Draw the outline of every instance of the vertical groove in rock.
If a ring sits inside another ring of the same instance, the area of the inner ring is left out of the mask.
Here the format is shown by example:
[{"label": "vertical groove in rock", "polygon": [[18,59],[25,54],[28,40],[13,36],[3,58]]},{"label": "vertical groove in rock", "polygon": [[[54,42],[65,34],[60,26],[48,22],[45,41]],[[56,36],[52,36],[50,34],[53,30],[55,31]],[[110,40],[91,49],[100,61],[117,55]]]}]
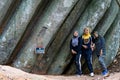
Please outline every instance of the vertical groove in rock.
[{"label": "vertical groove in rock", "polygon": [[58,54],[59,49],[65,40],[66,38],[70,33],[72,29],[72,27],[73,29],[75,25],[78,20],[83,12],[84,12],[85,9],[88,4],[89,2],[90,4],[90,0],[80,0],[73,9],[68,17],[65,22],[64,24],[63,22],[63,24],[56,35],[56,37],[52,44],[48,50],[47,53],[52,54],[53,54],[57,55],[52,57],[56,59],[53,59],[51,66],[49,68],[47,73],[50,74],[62,74],[62,73],[64,70],[64,65],[63,67],[59,64],[57,64],[61,62],[62,61],[58,58],[60,57]]},{"label": "vertical groove in rock", "polygon": [[[9,22],[10,18],[11,18],[19,5],[22,2],[22,0],[8,0],[7,3],[5,3],[5,7],[1,9],[4,9],[4,11],[0,11],[0,12],[3,12],[1,14],[3,14],[3,15],[1,15],[1,18],[0,18],[0,36],[4,30],[4,29],[8,22]],[[9,3],[8,5],[7,3]],[[4,0],[5,1],[5,0]],[[3,13],[4,12],[4,13]]]},{"label": "vertical groove in rock", "polygon": [[[120,11],[119,12],[120,6],[120,0],[0,0],[0,64],[4,64],[11,65],[15,67],[25,71],[30,72],[41,74],[71,74],[75,72],[75,65],[73,65],[72,61],[72,57],[69,51],[69,43],[72,36],[72,34],[74,30],[78,30],[80,35],[81,36],[83,32],[83,28],[88,27],[90,27],[92,31],[98,31],[101,35],[105,37],[106,41],[106,53],[107,51],[106,60],[107,66],[110,64],[116,55],[119,47],[120,47]],[[33,54],[37,46],[43,46],[45,49],[45,54]],[[94,70],[99,69],[99,65],[95,53],[93,56],[94,59],[93,64]],[[86,71],[87,67],[83,69]]]},{"label": "vertical groove in rock", "polygon": [[[98,31],[100,35],[105,36],[106,32],[110,29],[108,28],[111,28],[111,24],[113,24],[113,22],[116,18],[117,15],[119,11],[119,8],[115,0],[113,0],[109,9],[108,9],[103,17],[96,27],[95,30],[96,31]],[[94,61],[93,65],[95,69],[98,68],[99,70],[100,65],[99,65],[97,57],[96,59],[96,54],[93,54],[93,57]],[[110,44],[109,43],[109,45],[110,45]],[[96,64],[97,64],[97,65],[96,66]]]},{"label": "vertical groove in rock", "polygon": [[0,51],[1,49],[0,56],[1,54],[0,60],[0,64],[6,64],[9,58],[12,53],[12,52],[15,48],[19,40],[23,34],[27,26],[27,25],[32,17],[36,9],[36,8],[41,1],[42,0],[37,1],[33,0],[23,0],[19,7],[13,15],[12,17],[6,26],[6,27],[3,33],[0,37]]},{"label": "vertical groove in rock", "polygon": [[2,21],[2,20],[4,17],[6,13],[9,8],[9,7],[13,1],[14,0],[0,0],[0,25]]},{"label": "vertical groove in rock", "polygon": [[[39,43],[43,43],[43,45],[42,46],[46,48],[46,47],[49,43],[49,42],[59,28],[61,24],[62,24],[64,20],[67,16],[71,10],[74,5],[76,4],[77,0],[68,0],[70,1],[66,0],[65,1],[57,0],[59,1],[54,0],[46,10],[45,13],[40,20],[36,26],[36,28],[35,28],[33,33],[28,42],[25,46],[20,52],[19,54],[21,54],[16,58],[18,59],[14,62],[14,66],[23,69],[21,70],[29,71],[27,72],[31,71],[31,69],[34,65],[34,64],[36,60],[36,54],[33,54],[36,46],[37,46],[36,40],[37,38],[41,39],[37,42]],[[40,32],[44,27],[45,27],[46,29],[44,35],[41,36],[43,37],[39,36]],[[47,68],[49,66],[46,66],[50,63],[45,64],[43,62],[44,66],[43,64],[43,68]],[[42,74],[42,71],[46,71],[45,69],[41,69],[41,71],[39,71],[39,68],[37,71],[38,72],[41,72]],[[37,60],[36,64],[37,63],[39,65],[39,61],[40,59],[38,58],[39,60]],[[44,57],[45,58],[41,60],[44,61],[46,60],[46,58]],[[44,56],[46,56],[48,55],[47,52]],[[38,66],[38,68],[40,67],[42,67],[42,66]],[[41,56],[40,54],[39,57]],[[50,59],[47,59],[47,61],[48,60]],[[28,57],[25,57],[26,56]]]},{"label": "vertical groove in rock", "polygon": [[49,4],[50,2],[50,0],[42,0],[42,1],[38,6],[35,12],[28,25],[27,26],[27,27],[24,33],[23,34],[23,35],[20,40],[19,42],[12,53],[10,57],[8,62],[6,63],[8,64],[12,64],[13,62],[16,58],[16,57],[18,54],[20,50],[21,48],[22,50],[22,46],[23,48],[25,44],[28,40],[33,31],[32,31],[34,27],[35,29],[35,26],[38,21],[42,16],[44,13],[44,11]]},{"label": "vertical groove in rock", "polygon": [[109,65],[114,59],[117,54],[119,48],[120,42],[119,44],[120,39],[119,35],[120,37],[120,8],[117,16],[113,23],[108,31],[105,36],[106,42],[106,62],[108,67]]},{"label": "vertical groove in rock", "polygon": [[104,36],[107,31],[110,27],[116,17],[117,14],[119,10],[119,6],[118,6],[116,1],[114,0],[112,0],[111,4],[109,8],[104,15],[100,21],[97,25],[95,29],[94,30],[99,32],[100,35]]},{"label": "vertical groove in rock", "polygon": [[93,30],[97,24],[104,14],[109,7],[111,2],[111,0],[107,1],[103,0],[98,0],[100,1],[93,0],[89,5],[86,10],[83,14],[81,18],[79,20],[77,24],[74,29],[68,37],[64,43],[64,44],[61,48],[58,54],[58,58],[59,56],[62,58],[59,58],[62,62],[58,64],[61,64],[61,66],[65,66],[70,63],[71,58],[70,55],[71,57],[69,50],[69,43],[72,36],[72,34],[74,30],[78,30],[81,37],[83,31],[83,27],[84,28],[87,26],[91,28],[91,30]]},{"label": "vertical groove in rock", "polygon": [[[120,24],[119,26],[120,20],[120,14],[119,16],[120,13],[120,9],[117,15],[109,29],[108,29],[106,34],[104,35],[106,42],[106,58],[105,56],[106,60],[105,58],[107,66],[111,65],[110,64],[114,59],[118,51],[118,50],[120,43],[119,44],[120,38],[119,39],[120,31],[120,26],[119,28]],[[100,67],[100,66],[97,59],[94,59],[94,63],[93,63],[95,71],[101,68]]]}]

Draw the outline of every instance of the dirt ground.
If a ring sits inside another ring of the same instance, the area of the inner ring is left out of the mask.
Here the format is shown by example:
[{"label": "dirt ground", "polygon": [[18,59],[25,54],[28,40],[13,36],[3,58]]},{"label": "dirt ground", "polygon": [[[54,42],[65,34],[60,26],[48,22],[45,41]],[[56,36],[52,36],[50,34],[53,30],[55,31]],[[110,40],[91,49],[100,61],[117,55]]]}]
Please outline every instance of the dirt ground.
[{"label": "dirt ground", "polygon": [[116,72],[120,73],[120,48],[116,57],[112,63],[108,68],[110,72],[111,73],[115,73]]},{"label": "dirt ground", "polygon": [[60,75],[54,76],[56,75],[38,75],[27,73],[18,69],[13,68],[9,66],[0,66],[0,80],[120,80],[120,75],[119,77],[120,73],[120,72],[118,72],[110,73],[110,76],[105,78],[103,76],[99,75],[95,75],[94,77],[90,77],[89,75],[84,75],[79,77],[75,75],[66,76]]},{"label": "dirt ground", "polygon": [[120,48],[119,51],[115,59],[112,63],[108,68],[110,72],[110,76],[105,78],[103,76],[99,75],[95,75],[94,77],[90,77],[89,75],[83,75],[79,77],[75,75],[66,76],[62,75],[54,76],[56,75],[38,75],[27,73],[18,69],[12,68],[14,67],[0,65],[0,80],[120,80]]}]

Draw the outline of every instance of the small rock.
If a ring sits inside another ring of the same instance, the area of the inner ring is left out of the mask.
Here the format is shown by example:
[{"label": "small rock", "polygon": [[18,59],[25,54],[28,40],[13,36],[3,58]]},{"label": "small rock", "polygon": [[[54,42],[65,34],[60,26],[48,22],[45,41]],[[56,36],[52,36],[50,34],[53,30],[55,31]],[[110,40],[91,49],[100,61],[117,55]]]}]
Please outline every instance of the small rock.
[{"label": "small rock", "polygon": [[116,63],[117,61],[117,59],[116,59],[112,62]]},{"label": "small rock", "polygon": [[120,72],[120,69],[115,70],[118,72]]}]

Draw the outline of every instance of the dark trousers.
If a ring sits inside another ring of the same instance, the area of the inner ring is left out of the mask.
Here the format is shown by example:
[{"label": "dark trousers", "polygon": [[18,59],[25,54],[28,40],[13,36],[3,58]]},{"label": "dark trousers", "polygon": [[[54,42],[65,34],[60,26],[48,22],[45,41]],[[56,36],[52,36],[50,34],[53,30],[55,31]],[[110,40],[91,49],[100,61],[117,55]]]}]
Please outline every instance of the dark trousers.
[{"label": "dark trousers", "polygon": [[74,55],[74,57],[76,68],[76,74],[81,75],[82,74],[81,65],[81,53],[78,53]]},{"label": "dark trousers", "polygon": [[91,74],[93,72],[92,59],[92,51],[87,51],[87,50],[83,52],[83,55],[85,59],[85,61],[87,64],[88,68]]}]

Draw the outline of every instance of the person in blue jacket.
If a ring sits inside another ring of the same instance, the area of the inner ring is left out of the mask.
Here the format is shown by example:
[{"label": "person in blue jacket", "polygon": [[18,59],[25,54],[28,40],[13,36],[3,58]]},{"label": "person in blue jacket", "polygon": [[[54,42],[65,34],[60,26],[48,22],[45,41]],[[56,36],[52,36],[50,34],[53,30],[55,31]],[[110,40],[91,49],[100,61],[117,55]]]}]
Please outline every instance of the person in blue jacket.
[{"label": "person in blue jacket", "polygon": [[82,37],[82,53],[85,59],[85,61],[87,64],[88,68],[90,72],[90,76],[92,76],[93,78],[94,75],[92,63],[92,38],[90,33],[90,29],[87,27],[83,29],[85,30],[84,31]]},{"label": "person in blue jacket", "polygon": [[81,49],[82,47],[82,40],[80,36],[79,38],[78,31],[74,31],[73,37],[72,38],[70,42],[70,50],[72,54],[75,61],[77,71],[76,72],[77,75],[80,76],[82,75],[81,64],[81,57],[82,53],[81,55],[82,51]]},{"label": "person in blue jacket", "polygon": [[96,54],[98,58],[100,64],[103,70],[102,73],[103,76],[108,76],[109,74],[109,72],[105,63],[106,47],[105,49],[105,41],[104,37],[100,36],[97,31],[94,31],[93,35],[94,33],[94,37],[95,49],[94,51]]}]

